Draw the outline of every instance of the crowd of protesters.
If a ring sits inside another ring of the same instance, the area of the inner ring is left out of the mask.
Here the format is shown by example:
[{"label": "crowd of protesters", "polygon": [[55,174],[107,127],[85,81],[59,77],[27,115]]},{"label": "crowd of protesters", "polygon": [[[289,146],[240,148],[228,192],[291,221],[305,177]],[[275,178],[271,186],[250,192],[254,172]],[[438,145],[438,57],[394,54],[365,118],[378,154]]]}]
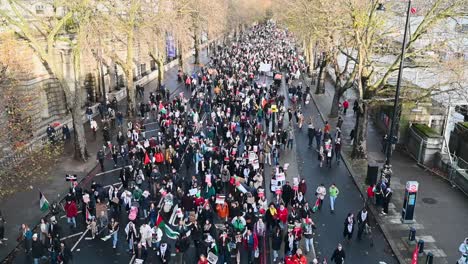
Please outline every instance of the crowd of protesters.
[{"label": "crowd of protesters", "polygon": [[[145,102],[143,87],[139,87],[138,95],[141,99],[137,120],[123,122],[123,115],[112,102],[102,106],[101,118],[112,120],[103,124],[102,134],[105,144],[96,157],[103,172],[105,159],[111,159],[120,171],[120,184],[105,187],[95,181],[86,189],[76,185],[71,188],[63,208],[70,228],[77,229],[77,217],[85,222],[91,238],[109,241],[109,247],[119,250],[119,243],[123,243],[130,254],[143,261],[156,258],[162,263],[176,263],[171,254],[177,252],[182,257],[194,243],[198,263],[245,263],[240,260],[245,258],[248,263],[268,263],[264,254],[268,249],[272,251],[274,262],[307,263],[307,255],[314,247],[313,239],[316,226],[312,218],[314,213],[321,210],[325,197],[329,196],[331,214],[335,210],[339,189],[333,184],[327,188],[321,183],[313,193],[298,175],[288,175],[289,164],[280,164],[280,157],[292,149],[294,142],[294,131],[307,123],[308,146],[317,148],[319,165],[329,168],[340,163],[341,140],[340,119],[333,134],[329,123],[322,128],[315,127],[312,121],[308,121],[301,110],[310,102],[310,87],[303,88],[298,78],[306,68],[304,60],[298,53],[288,32],[270,23],[255,26],[242,34],[228,46],[216,48],[209,64],[192,74],[179,73],[179,79],[186,89],[172,97],[165,87],[150,93],[149,101]],[[52,218],[42,220],[39,232],[35,234],[24,224],[19,238],[24,241],[26,251],[31,251],[36,264],[46,254],[52,263],[71,263],[72,252],[60,239],[62,226],[57,225],[58,206],[54,204]],[[346,239],[352,239],[356,218],[350,213],[345,220],[343,234]],[[367,211],[364,209],[357,214],[358,236],[360,240],[368,222]],[[330,260],[343,264],[346,255],[339,244]],[[156,122],[158,126],[156,136],[147,136],[144,122]],[[97,130],[90,107],[86,112],[94,134]],[[118,126],[118,133],[114,140],[107,127]],[[119,241],[119,234],[125,234],[126,241]],[[286,93],[281,88],[284,80],[288,89]],[[265,181],[266,176],[270,180],[269,193]]]}]

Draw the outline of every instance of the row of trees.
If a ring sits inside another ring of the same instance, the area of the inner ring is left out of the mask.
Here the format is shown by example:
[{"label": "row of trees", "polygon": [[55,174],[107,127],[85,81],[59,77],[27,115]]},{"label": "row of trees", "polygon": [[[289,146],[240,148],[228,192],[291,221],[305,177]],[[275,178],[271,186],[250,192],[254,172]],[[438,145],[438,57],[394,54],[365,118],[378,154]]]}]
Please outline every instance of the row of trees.
[{"label": "row of trees", "polygon": [[[135,98],[134,69],[136,65],[135,49],[136,43],[147,45],[149,55],[158,65],[160,85],[164,77],[164,63],[166,59],[166,37],[170,34],[177,42],[180,65],[184,67],[184,54],[194,49],[195,53],[195,63],[199,63],[200,46],[202,33],[209,39],[213,39],[260,19],[264,14],[269,2],[264,0],[124,0],[120,1],[106,0],[82,0],[50,1],[47,9],[52,10],[50,14],[38,15],[20,0],[6,0],[0,15],[4,22],[2,26],[5,31],[26,42],[40,60],[50,76],[58,81],[65,95],[67,109],[71,115],[73,122],[75,149],[75,158],[85,161],[88,156],[83,124],[81,91],[85,77],[80,68],[83,54],[90,53],[98,60],[108,65],[109,60],[119,65],[125,75],[128,107],[127,111],[129,118],[134,115],[137,104]],[[74,73],[72,81],[66,79],[65,73],[57,50],[65,46],[71,55]],[[7,66],[3,74],[10,74]]]},{"label": "row of trees", "polygon": [[[358,92],[358,111],[356,116],[355,139],[352,154],[354,158],[365,158],[367,153],[367,128],[369,108],[374,104],[393,100],[396,83],[391,81],[397,74],[400,61],[404,59],[404,68],[421,68],[438,73],[438,77],[442,80],[435,85],[423,88],[406,85],[401,94],[402,101],[411,102],[431,101],[433,94],[461,91],[461,83],[466,82],[467,63],[462,56],[443,61],[442,54],[457,52],[451,44],[457,40],[458,34],[445,34],[444,30],[454,30],[444,28],[444,24],[454,20],[457,24],[466,14],[467,0],[447,0],[413,1],[413,8],[411,14],[410,34],[407,41],[405,58],[401,57],[401,44],[404,28],[401,23],[394,23],[404,20],[407,3],[385,1],[385,12],[380,12],[383,2],[379,0],[364,1],[360,0],[301,0],[281,1],[274,1],[274,13],[277,19],[291,30],[303,44],[304,53],[312,71],[318,71],[316,93],[323,91],[323,74],[328,66],[331,70],[335,85],[335,93],[329,117],[338,117],[338,106],[340,99],[348,89],[355,87]],[[441,39],[438,35],[445,35]]]}]

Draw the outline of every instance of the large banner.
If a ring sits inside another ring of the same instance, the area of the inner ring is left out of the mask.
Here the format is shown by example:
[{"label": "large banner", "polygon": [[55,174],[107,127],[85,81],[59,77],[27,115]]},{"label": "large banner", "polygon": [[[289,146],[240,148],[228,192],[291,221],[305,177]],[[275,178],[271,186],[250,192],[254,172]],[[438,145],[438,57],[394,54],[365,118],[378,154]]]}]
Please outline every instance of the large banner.
[{"label": "large banner", "polygon": [[167,57],[170,58],[175,58],[176,56],[176,47],[174,38],[171,33],[167,33],[166,37],[166,41]]}]

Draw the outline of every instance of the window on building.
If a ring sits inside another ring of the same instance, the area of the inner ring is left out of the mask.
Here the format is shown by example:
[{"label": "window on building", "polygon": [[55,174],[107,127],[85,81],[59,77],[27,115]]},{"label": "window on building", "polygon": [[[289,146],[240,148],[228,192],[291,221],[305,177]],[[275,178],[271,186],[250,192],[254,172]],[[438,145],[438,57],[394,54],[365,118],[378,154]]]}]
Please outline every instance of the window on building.
[{"label": "window on building", "polygon": [[156,69],[156,61],[155,60],[151,60],[150,63],[151,71],[157,70]]},{"label": "window on building", "polygon": [[140,69],[142,77],[143,76],[147,75],[146,68],[146,64],[144,63],[142,64],[140,64]]}]

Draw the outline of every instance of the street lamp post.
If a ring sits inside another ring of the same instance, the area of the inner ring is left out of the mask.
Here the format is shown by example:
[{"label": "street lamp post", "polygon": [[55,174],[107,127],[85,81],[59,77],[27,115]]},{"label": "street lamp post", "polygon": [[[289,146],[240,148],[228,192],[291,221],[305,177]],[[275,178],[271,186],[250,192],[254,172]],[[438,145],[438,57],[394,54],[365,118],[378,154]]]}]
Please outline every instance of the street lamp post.
[{"label": "street lamp post", "polygon": [[[393,110],[390,129],[387,135],[386,143],[386,159],[384,167],[382,172],[382,176],[386,177],[390,183],[390,178],[392,173],[391,168],[392,145],[398,142],[397,135],[397,131],[395,131],[397,126],[399,114],[399,99],[401,86],[401,82],[403,70],[403,65],[405,56],[407,40],[411,7],[411,0],[408,0],[406,15],[406,19],[403,39],[401,55],[397,80],[394,102]],[[380,9],[383,10],[383,6],[379,6]]]}]

